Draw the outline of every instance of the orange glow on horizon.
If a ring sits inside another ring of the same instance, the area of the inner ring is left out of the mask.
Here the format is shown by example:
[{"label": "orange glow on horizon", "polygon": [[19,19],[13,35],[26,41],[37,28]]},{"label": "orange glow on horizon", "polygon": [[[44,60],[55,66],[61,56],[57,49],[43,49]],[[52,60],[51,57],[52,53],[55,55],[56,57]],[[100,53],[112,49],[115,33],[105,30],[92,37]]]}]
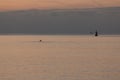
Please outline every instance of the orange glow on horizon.
[{"label": "orange glow on horizon", "polygon": [[15,10],[31,9],[65,9],[78,8],[82,8],[97,7],[109,7],[116,6],[120,6],[120,0],[0,0],[0,11]]}]

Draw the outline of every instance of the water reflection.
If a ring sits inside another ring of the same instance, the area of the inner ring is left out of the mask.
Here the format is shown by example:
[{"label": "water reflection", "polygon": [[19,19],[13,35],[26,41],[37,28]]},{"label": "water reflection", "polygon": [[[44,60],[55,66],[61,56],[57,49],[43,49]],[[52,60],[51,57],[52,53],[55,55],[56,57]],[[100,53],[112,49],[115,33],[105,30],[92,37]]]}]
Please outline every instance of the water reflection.
[{"label": "water reflection", "polygon": [[[94,38],[95,37],[85,36],[26,36],[28,35],[24,36],[20,35],[22,36],[0,36],[0,79],[3,80],[119,80],[120,78],[120,63],[119,65],[120,57],[120,37],[103,37],[105,36]],[[42,39],[42,42],[39,42],[40,39]]]}]

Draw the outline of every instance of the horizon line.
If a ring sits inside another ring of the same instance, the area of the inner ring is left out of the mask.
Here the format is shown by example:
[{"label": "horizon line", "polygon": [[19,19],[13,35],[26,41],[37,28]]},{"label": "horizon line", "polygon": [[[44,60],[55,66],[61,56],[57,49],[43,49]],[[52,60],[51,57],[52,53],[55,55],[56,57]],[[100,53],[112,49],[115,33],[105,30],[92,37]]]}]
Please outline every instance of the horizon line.
[{"label": "horizon line", "polygon": [[26,9],[22,9],[10,10],[6,10],[0,11],[1,12],[11,12],[22,11],[26,11],[35,10],[35,11],[39,10],[43,11],[41,10],[45,11],[52,10],[81,10],[92,9],[96,9],[109,8],[120,8],[120,6],[110,6],[108,7],[92,7],[80,8],[59,8],[47,9],[42,9],[34,8]]}]

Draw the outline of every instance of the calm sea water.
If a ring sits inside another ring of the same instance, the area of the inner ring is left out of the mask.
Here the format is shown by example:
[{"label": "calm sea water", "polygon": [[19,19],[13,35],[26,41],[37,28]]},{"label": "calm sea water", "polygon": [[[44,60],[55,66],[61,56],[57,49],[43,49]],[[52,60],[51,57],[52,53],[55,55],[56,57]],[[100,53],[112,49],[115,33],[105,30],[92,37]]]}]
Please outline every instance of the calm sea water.
[{"label": "calm sea water", "polygon": [[[0,39],[0,80],[120,80],[120,36],[103,36],[95,37],[91,36],[71,35],[20,35],[10,35],[6,36],[1,34]],[[39,41],[40,39],[44,40],[40,43]]]}]

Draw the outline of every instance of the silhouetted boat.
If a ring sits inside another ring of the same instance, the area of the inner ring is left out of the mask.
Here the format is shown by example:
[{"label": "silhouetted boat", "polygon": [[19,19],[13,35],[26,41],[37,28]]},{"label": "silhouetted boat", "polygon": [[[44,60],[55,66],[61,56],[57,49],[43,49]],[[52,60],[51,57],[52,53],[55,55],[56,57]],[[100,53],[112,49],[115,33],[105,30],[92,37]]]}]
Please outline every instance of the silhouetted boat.
[{"label": "silhouetted boat", "polygon": [[98,31],[96,29],[95,36],[96,38],[98,35]]}]

